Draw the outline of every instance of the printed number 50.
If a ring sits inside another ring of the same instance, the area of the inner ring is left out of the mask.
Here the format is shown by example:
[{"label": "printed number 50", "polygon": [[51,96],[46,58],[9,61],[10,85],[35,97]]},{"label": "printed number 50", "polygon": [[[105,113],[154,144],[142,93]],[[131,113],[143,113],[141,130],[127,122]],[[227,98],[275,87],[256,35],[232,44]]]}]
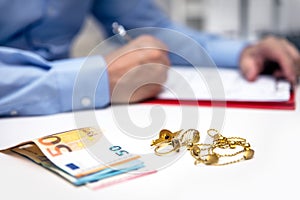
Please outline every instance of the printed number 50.
[{"label": "printed number 50", "polygon": [[130,154],[125,150],[121,150],[123,149],[119,146],[113,146],[108,149],[114,152],[115,152],[116,155],[121,156],[122,156],[126,154]]},{"label": "printed number 50", "polygon": [[[63,151],[61,150],[64,149],[68,151],[68,152],[72,152],[72,149],[66,145],[62,144],[58,144],[61,142],[61,138],[57,136],[51,135],[53,136],[48,136],[38,139],[38,142],[48,147],[45,149],[48,151],[50,155],[54,157],[57,156],[62,155]],[[52,146],[53,146],[55,147],[49,148]],[[55,146],[53,145],[57,145]]]}]

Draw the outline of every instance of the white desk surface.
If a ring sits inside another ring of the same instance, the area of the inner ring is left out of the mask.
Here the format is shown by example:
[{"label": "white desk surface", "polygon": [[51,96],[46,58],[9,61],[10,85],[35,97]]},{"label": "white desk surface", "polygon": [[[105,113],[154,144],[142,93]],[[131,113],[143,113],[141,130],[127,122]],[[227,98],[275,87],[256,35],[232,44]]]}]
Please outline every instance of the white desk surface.
[{"label": "white desk surface", "polygon": [[[298,86],[296,99],[297,107],[295,111],[236,109],[227,108],[222,133],[226,136],[238,136],[245,137],[251,144],[255,152],[255,157],[251,160],[232,165],[217,167],[200,165],[194,166],[192,158],[187,154],[170,166],[161,170],[157,173],[102,189],[94,191],[84,187],[75,187],[63,179],[26,159],[16,156],[7,155],[0,153],[0,199],[37,199],[48,200],[59,199],[85,200],[100,199],[152,199],[187,199],[191,198],[198,199],[283,199],[299,199],[300,163],[299,159],[300,123],[300,95],[299,97],[300,87]],[[49,134],[76,128],[73,113],[68,113],[42,117],[0,119],[0,138],[9,144],[9,137],[19,136],[21,138],[32,137],[32,135]],[[123,145],[131,151],[139,151],[138,149],[149,149],[149,141],[133,139],[121,133],[120,128],[114,124],[114,118],[110,108],[96,111],[97,120],[105,130],[115,133],[108,137],[114,142],[115,135],[120,131],[119,140],[126,141]],[[182,106],[161,106],[166,115],[166,121],[162,128],[168,128],[174,130],[179,128]],[[149,120],[149,114],[153,105],[131,105],[129,111],[130,115],[135,123],[141,123]],[[197,128],[203,135],[211,124],[212,109],[208,107],[188,107],[199,111],[199,123]]]}]

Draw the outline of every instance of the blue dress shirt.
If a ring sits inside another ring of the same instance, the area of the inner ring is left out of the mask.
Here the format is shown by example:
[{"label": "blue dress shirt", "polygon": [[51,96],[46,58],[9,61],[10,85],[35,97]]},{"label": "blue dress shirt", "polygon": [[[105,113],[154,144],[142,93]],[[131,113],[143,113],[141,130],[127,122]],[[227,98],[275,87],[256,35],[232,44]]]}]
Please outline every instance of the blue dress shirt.
[{"label": "blue dress shirt", "polygon": [[[103,27],[107,37],[112,36],[111,25],[114,21],[118,21],[128,29],[132,29],[144,27],[156,27],[175,30],[183,33],[194,40],[202,46],[213,60],[217,66],[230,67],[237,67],[240,54],[247,42],[230,40],[215,35],[199,32],[171,21],[155,4],[153,0],[50,0],[26,0],[26,4],[21,0],[1,0],[0,5],[0,98],[0,116],[31,115],[41,115],[85,109],[106,107],[110,101],[109,84],[105,61],[101,55],[87,58],[68,58],[72,41],[79,31],[87,15],[93,15]],[[170,49],[177,49],[179,42],[170,38],[161,32],[148,32],[165,42]],[[197,56],[191,47],[180,44],[180,50],[188,55]],[[171,56],[172,64],[186,64],[184,60]]]}]

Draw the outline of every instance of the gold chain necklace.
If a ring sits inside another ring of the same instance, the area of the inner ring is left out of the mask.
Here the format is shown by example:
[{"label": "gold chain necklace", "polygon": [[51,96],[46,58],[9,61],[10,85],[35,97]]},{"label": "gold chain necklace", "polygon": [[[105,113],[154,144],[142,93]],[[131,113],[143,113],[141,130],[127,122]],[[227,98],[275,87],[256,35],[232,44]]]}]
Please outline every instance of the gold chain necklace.
[{"label": "gold chain necklace", "polygon": [[155,146],[154,151],[156,155],[161,156],[180,151],[180,149],[185,148],[188,150],[195,160],[194,164],[196,165],[202,163],[206,165],[215,165],[220,166],[224,165],[233,164],[241,161],[246,160],[252,159],[254,155],[254,151],[246,140],[246,139],[239,137],[225,137],[219,133],[219,131],[215,129],[209,129],[207,132],[208,136],[212,138],[212,142],[204,144],[198,143],[200,140],[200,133],[195,129],[181,130],[174,133],[166,129],[162,129],[159,134],[159,139],[153,140],[151,146]]}]

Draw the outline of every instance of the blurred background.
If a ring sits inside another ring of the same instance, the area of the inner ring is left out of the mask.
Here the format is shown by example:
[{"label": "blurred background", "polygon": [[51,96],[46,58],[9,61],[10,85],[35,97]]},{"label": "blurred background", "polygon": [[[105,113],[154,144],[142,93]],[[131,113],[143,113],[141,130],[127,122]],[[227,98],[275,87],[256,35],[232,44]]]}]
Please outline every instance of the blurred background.
[{"label": "blurred background", "polygon": [[[159,5],[172,19],[180,23],[188,25],[198,30],[220,34],[232,38],[240,38],[252,40],[255,40],[267,34],[273,34],[282,36],[293,42],[300,49],[300,23],[298,20],[300,17],[300,0],[156,0]],[[91,17],[85,21],[84,28],[76,39],[71,53],[73,57],[85,56],[98,44],[103,40],[103,36],[101,32],[101,26]]]}]

